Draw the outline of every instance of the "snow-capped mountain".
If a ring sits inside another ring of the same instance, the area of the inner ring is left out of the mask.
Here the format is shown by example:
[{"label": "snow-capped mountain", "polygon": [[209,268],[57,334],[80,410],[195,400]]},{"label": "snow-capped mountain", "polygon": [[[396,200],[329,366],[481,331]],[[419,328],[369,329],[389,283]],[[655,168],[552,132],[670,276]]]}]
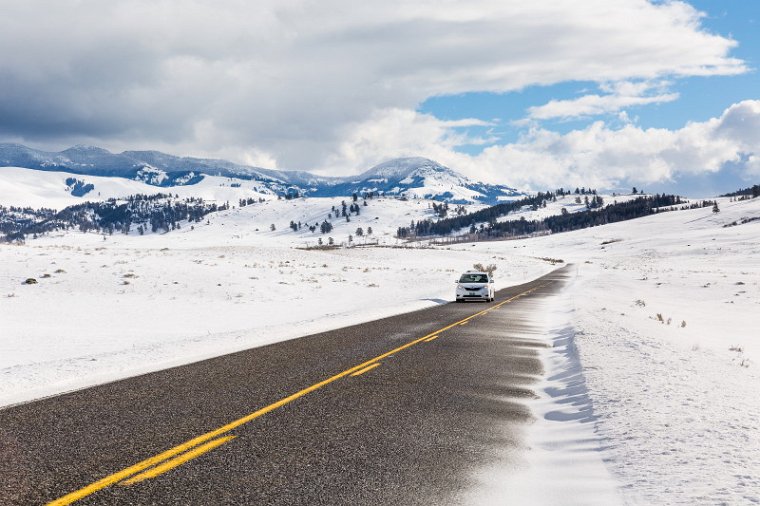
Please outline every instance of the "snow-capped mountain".
[{"label": "snow-capped mountain", "polygon": [[515,197],[524,194],[516,189],[501,185],[492,185],[473,181],[447,167],[443,166],[432,160],[419,157],[394,159],[380,164],[350,180],[347,185],[360,185],[362,191],[379,191],[388,194],[404,195],[410,198],[425,198],[457,203],[475,202],[494,203],[505,198]]},{"label": "snow-capped mountain", "polygon": [[297,194],[318,197],[348,196],[354,193],[375,192],[411,198],[425,198],[455,203],[481,203],[492,204],[504,199],[522,195],[519,191],[504,185],[493,185],[472,181],[451,169],[425,158],[399,158],[382,163],[357,176],[345,177],[323,177],[301,171],[282,171],[242,165],[223,160],[179,157],[155,151],[127,151],[117,154],[92,146],[76,146],[60,152],[45,152],[17,144],[0,144],[0,166],[11,166],[40,170],[65,172],[82,175],[117,177],[130,179],[161,187],[169,187],[198,184],[206,176],[221,176],[240,180],[239,185],[251,186],[262,193]]}]

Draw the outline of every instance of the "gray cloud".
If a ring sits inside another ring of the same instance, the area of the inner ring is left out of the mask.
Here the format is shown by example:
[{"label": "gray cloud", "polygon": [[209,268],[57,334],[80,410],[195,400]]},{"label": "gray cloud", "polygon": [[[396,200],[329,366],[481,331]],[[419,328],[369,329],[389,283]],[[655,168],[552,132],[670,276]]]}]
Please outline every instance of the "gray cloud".
[{"label": "gray cloud", "polygon": [[[504,92],[532,85],[577,80],[607,82],[695,75],[734,74],[746,71],[744,64],[728,55],[735,42],[700,30],[698,13],[683,2],[650,3],[644,0],[598,0],[579,2],[536,2],[493,0],[433,2],[258,1],[225,0],[104,2],[95,0],[5,1],[0,26],[0,134],[53,148],[75,140],[96,143],[113,149],[156,148],[180,154],[223,156],[242,162],[266,161],[287,168],[313,168],[344,173],[359,169],[355,164],[377,154],[375,147],[347,146],[356,136],[352,129],[380,117],[384,126],[396,110],[410,111],[429,96],[474,91]],[[389,157],[412,147],[408,141],[402,139],[385,146]],[[451,148],[451,142],[421,147],[433,154]]]}]

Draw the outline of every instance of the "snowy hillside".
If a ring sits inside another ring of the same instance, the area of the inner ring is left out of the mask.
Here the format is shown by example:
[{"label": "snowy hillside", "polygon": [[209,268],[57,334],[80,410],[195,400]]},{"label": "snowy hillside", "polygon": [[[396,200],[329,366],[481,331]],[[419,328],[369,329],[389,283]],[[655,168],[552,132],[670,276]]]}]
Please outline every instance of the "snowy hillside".
[{"label": "snowy hillside", "polygon": [[[7,208],[0,217],[3,235],[12,238],[37,236],[55,230],[65,229],[138,233],[175,230],[174,224],[185,226],[192,213],[194,222],[219,207],[235,208],[249,205],[250,218],[259,220],[259,229],[274,227],[281,232],[290,232],[291,221],[296,225],[293,236],[304,243],[318,243],[323,222],[327,221],[336,245],[346,241],[349,236],[375,227],[372,239],[366,236],[361,241],[386,242],[393,239],[399,227],[407,227],[410,223],[435,222],[442,216],[451,217],[484,209],[484,204],[447,206],[447,213],[435,213],[436,201],[423,199],[412,190],[400,190],[398,184],[414,185],[414,180],[429,192],[446,188],[458,188],[458,198],[473,198],[473,191],[464,196],[466,179],[432,162],[422,168],[423,161],[417,160],[404,164],[386,164],[362,175],[364,181],[375,184],[358,193],[368,198],[334,197],[317,197],[282,199],[266,187],[255,182],[209,175],[192,184],[167,188],[159,188],[145,182],[122,178],[76,175],[63,172],[39,171],[10,167],[0,168],[0,205]],[[519,199],[501,204],[500,208],[507,206],[498,217],[473,218],[475,227],[488,226],[491,219],[497,223],[513,220],[540,220],[550,216],[586,211],[589,197],[604,203],[601,207],[629,201],[640,195],[604,195],[556,193],[529,205],[519,205],[532,199]],[[7,207],[60,209],[75,205],[79,207],[56,216],[49,213],[8,213]],[[161,191],[163,198],[153,200],[151,209],[140,203],[139,211],[124,198],[133,195],[155,195]],[[469,236],[471,228],[468,224],[450,231],[453,236]],[[372,197],[380,193],[379,185],[396,185],[384,193],[393,197]],[[379,216],[368,216],[379,206],[384,217],[381,224]],[[81,204],[87,202],[105,202],[108,198],[116,201],[98,206]],[[172,205],[186,205],[187,211],[173,212]],[[142,172],[159,179],[163,174],[142,169]],[[373,208],[365,209],[367,202],[374,202]],[[202,199],[198,203],[187,199]],[[128,209],[116,209],[127,204]]]},{"label": "snowy hillside", "polygon": [[[564,212],[573,213],[582,212],[588,210],[583,200],[587,195],[581,195],[569,194],[571,195],[558,196],[556,201],[551,202],[547,202],[546,207],[541,207],[533,210],[530,206],[525,206],[521,209],[504,217],[499,218],[497,221],[504,221],[524,218],[529,221],[536,220],[541,220],[550,216],[560,215]],[[598,195],[604,202],[603,206],[608,206],[617,203],[627,202],[645,194],[617,194],[600,192]]]},{"label": "snowy hillside", "polygon": [[87,146],[76,146],[57,153],[39,151],[21,145],[0,143],[0,177],[2,177],[3,166],[72,173],[77,175],[117,177],[141,181],[153,186],[172,187],[197,184],[208,176],[234,178],[240,186],[255,187],[262,192],[283,195],[290,193],[320,197],[350,196],[354,193],[379,192],[412,198],[427,198],[454,203],[491,203],[521,195],[518,191],[507,186],[486,184],[472,181],[450,169],[424,158],[402,158],[389,161],[374,167],[361,175],[349,177],[323,177],[301,171],[281,171],[241,165],[222,160],[174,156],[154,151],[126,151],[117,155],[101,148]]},{"label": "snowy hillside", "polygon": [[[135,194],[150,195],[170,191],[172,196],[157,202],[162,205],[191,198],[200,199],[207,203],[223,206],[228,203],[235,211],[212,217],[226,222],[228,227],[235,227],[238,220],[245,221],[251,231],[268,236],[272,241],[282,237],[285,243],[301,246],[316,246],[320,238],[326,243],[331,236],[336,244],[347,243],[349,234],[359,244],[365,242],[398,243],[394,236],[398,226],[422,219],[434,218],[432,202],[424,200],[374,197],[355,201],[347,197],[316,197],[292,199],[279,199],[266,189],[249,182],[242,184],[236,179],[220,177],[206,177],[197,184],[168,188],[157,188],[143,182],[120,178],[76,175],[60,172],[36,171],[20,168],[7,167],[0,169],[0,204],[5,206],[60,209],[90,201],[102,202],[115,197],[117,206],[122,204],[124,198]],[[321,234],[319,226],[327,220],[333,229],[329,234]],[[132,236],[138,234],[137,223],[133,216],[131,231]],[[354,207],[354,211],[348,211],[348,220],[343,213],[343,205]],[[291,222],[301,226],[294,231],[289,228]],[[468,205],[469,210],[476,210],[482,206]],[[241,200],[249,205],[241,207]],[[273,224],[276,230],[272,233],[270,229]],[[356,236],[360,227],[362,236]]]},{"label": "snowy hillside", "polygon": [[[236,181],[226,177],[207,177],[193,185],[172,187],[171,189],[157,187],[144,182],[122,178],[78,175],[74,176],[67,172],[38,171],[15,167],[0,167],[0,205],[11,206],[27,206],[35,208],[44,207],[58,209],[88,201],[102,201],[112,198],[123,198],[130,195],[141,194],[147,195],[170,192],[182,198],[191,197],[198,197],[211,201],[222,203],[227,201],[236,202],[242,198],[275,198],[270,191],[265,188],[252,184],[236,186]],[[78,196],[72,194],[72,188],[66,181],[72,177],[88,185],[92,184],[92,189],[85,194]]]}]

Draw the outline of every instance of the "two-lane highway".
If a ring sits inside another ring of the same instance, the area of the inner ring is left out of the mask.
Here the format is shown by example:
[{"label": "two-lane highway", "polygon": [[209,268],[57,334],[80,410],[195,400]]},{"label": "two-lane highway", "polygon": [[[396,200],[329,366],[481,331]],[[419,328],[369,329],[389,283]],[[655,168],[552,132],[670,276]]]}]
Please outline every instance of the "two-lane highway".
[{"label": "two-lane highway", "polygon": [[520,429],[531,417],[521,400],[534,394],[529,389],[543,371],[536,349],[542,342],[514,337],[531,325],[528,317],[515,317],[522,302],[557,290],[565,275],[563,268],[532,282],[500,291],[494,304],[449,304],[229,355],[0,410],[0,504],[447,504],[461,502],[462,495],[477,487],[476,472],[494,462],[503,462],[521,447]]}]

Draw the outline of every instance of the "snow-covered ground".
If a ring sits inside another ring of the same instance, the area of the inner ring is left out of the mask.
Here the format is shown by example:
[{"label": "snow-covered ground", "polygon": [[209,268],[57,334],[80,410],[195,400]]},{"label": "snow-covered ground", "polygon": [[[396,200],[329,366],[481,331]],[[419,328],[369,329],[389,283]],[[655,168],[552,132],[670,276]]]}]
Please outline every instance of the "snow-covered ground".
[{"label": "snow-covered ground", "polygon": [[527,402],[536,420],[525,433],[524,445],[529,449],[522,453],[522,461],[517,464],[496,463],[490,468],[479,471],[475,478],[478,484],[468,495],[466,503],[493,505],[509,504],[583,506],[613,506],[624,503],[618,484],[603,462],[610,457],[595,431],[593,410],[577,349],[572,321],[573,305],[563,291],[546,296],[524,300],[508,308],[511,318],[518,320],[522,335],[509,336],[545,343],[546,349],[539,349],[545,366],[544,376],[536,378],[538,385],[533,388],[538,397]]},{"label": "snow-covered ground", "polygon": [[[508,255],[509,250],[525,255],[558,257],[573,263],[573,281],[565,296],[575,310],[571,316],[584,381],[593,411],[593,423],[604,448],[603,454],[627,504],[760,504],[760,367],[760,347],[757,326],[760,309],[760,220],[728,227],[722,225],[760,216],[760,200],[737,202],[719,198],[721,213],[713,214],[710,208],[666,213],[637,220],[570,233],[485,246],[485,252]],[[539,440],[546,436],[546,419],[532,433]]]},{"label": "snow-covered ground", "polygon": [[[638,220],[538,238],[423,249],[396,248],[395,227],[433,215],[428,202],[375,199],[349,222],[334,220],[335,229],[327,235],[288,229],[288,222],[319,223],[341,199],[310,199],[293,201],[269,201],[212,215],[205,222],[166,234],[103,236],[77,233],[45,237],[19,245],[0,244],[0,406],[114,379],[452,300],[454,277],[477,262],[496,264],[500,287],[537,277],[556,267],[542,258],[562,259],[573,264],[568,288],[558,297],[535,304],[546,320],[535,324],[555,346],[545,354],[547,376],[538,388],[539,399],[530,402],[537,419],[525,437],[532,449],[504,485],[516,502],[535,504],[588,504],[760,504],[760,348],[756,326],[760,309],[760,220],[741,224],[742,219],[760,217],[760,200],[736,202],[721,198],[719,214],[706,209],[663,213]],[[371,226],[382,247],[300,250],[330,236],[338,243]],[[0,203],[21,205],[25,191],[44,200],[47,190],[17,187],[0,184]],[[221,181],[208,180],[205,198],[235,202],[241,189],[222,186]],[[77,199],[51,186],[60,199]],[[526,487],[542,478],[552,486]],[[39,280],[34,286],[21,284],[29,276]],[[538,213],[560,211],[552,204]],[[15,203],[4,200],[6,195],[19,195]],[[124,194],[146,192],[128,187]]]},{"label": "snow-covered ground", "polygon": [[[208,220],[167,234],[103,236],[83,233],[56,234],[29,241],[24,245],[0,244],[0,329],[0,406],[127,376],[442,303],[453,299],[455,278],[478,262],[498,265],[498,287],[530,280],[554,268],[550,263],[533,258],[481,254],[475,251],[396,248],[395,226],[433,213],[427,202],[372,199],[352,221],[336,220],[331,234],[288,229],[289,221],[318,222],[342,199],[309,199],[296,201],[272,200],[211,215]],[[302,249],[317,244],[317,238],[334,237],[336,243],[347,243],[349,234],[354,235],[354,245],[376,240],[386,247],[363,247],[328,249]],[[373,228],[373,236],[362,238],[355,236],[357,227]],[[38,284],[22,284],[28,277],[36,279]]]}]

